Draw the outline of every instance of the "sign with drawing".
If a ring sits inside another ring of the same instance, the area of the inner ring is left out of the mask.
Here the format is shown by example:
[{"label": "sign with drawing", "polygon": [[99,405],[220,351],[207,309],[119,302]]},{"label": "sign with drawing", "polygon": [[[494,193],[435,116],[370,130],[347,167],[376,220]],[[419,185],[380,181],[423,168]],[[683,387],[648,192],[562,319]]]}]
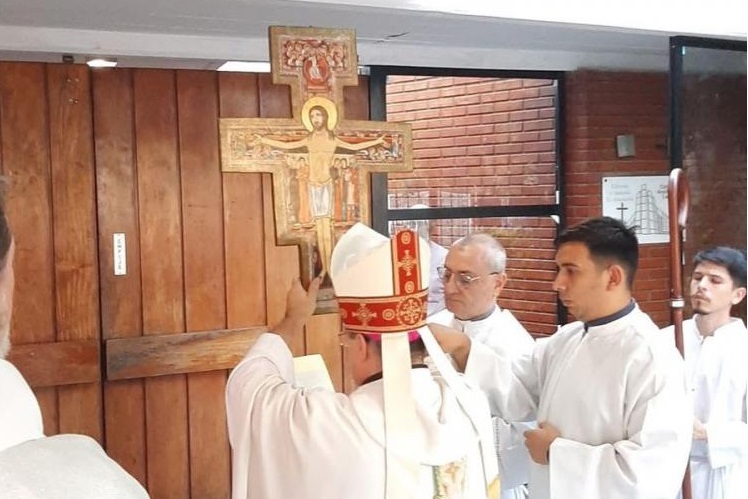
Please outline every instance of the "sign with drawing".
[{"label": "sign with drawing", "polygon": [[667,190],[668,182],[668,176],[621,176],[619,177],[602,177],[602,215],[620,219],[629,227],[634,226],[640,244],[669,243]]}]

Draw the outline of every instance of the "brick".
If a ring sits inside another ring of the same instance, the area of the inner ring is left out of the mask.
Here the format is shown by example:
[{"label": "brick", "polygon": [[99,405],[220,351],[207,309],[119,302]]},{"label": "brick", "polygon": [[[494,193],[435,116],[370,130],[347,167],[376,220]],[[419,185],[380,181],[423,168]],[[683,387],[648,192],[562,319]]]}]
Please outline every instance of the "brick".
[{"label": "brick", "polygon": [[507,100],[505,101],[497,101],[492,104],[492,112],[501,113],[506,112],[519,111],[523,109],[523,105],[522,101],[517,101]]},{"label": "brick", "polygon": [[493,90],[497,91],[518,89],[523,87],[523,81],[519,79],[501,79],[503,80],[498,80],[494,82],[493,86]]},{"label": "brick", "polygon": [[535,120],[541,118],[540,114],[543,110],[524,110],[522,111],[515,111],[510,113],[510,120],[514,121]]}]

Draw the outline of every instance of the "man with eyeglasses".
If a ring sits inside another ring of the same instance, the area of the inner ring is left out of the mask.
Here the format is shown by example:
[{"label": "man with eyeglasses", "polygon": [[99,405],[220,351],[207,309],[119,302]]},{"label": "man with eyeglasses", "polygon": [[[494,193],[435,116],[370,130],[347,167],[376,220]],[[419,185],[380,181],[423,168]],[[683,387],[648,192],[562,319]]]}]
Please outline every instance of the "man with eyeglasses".
[{"label": "man with eyeglasses", "polygon": [[[477,233],[468,235],[454,243],[449,249],[444,264],[437,269],[440,280],[443,284],[446,309],[428,318],[429,322],[448,326],[464,333],[473,341],[482,343],[493,350],[510,357],[531,355],[534,347],[534,340],[511,312],[498,306],[497,301],[507,280],[506,269],[506,251],[496,238],[488,234]],[[502,478],[502,499],[526,499],[530,459],[524,443],[523,432],[536,426],[533,422],[517,422],[509,423],[498,417],[493,417],[495,446]]]},{"label": "man with eyeglasses", "polygon": [[526,432],[526,445],[532,458],[529,487],[531,499],[673,499],[681,486],[688,457],[692,427],[683,361],[673,347],[662,341],[659,329],[632,299],[632,288],[638,264],[638,243],[635,233],[620,221],[610,217],[592,218],[569,229],[556,239],[556,262],[558,269],[553,285],[560,299],[577,320],[562,327],[549,339],[537,342],[532,355],[515,358],[496,352],[463,334],[447,328],[432,327],[437,339],[468,377],[478,382],[488,396],[492,412],[510,420],[537,419],[539,428]]},{"label": "man with eyeglasses", "polygon": [[[283,339],[299,334],[315,309],[319,278],[313,280],[307,292],[296,279],[288,293],[285,317],[270,333],[263,333],[229,377],[226,393],[227,418],[232,452],[232,498],[237,499],[313,498],[336,499],[498,499],[498,466],[493,452],[490,415],[484,394],[456,373],[425,325],[428,287],[428,245],[410,230],[400,231],[392,241],[362,224],[356,224],[341,237],[333,251],[330,270],[344,330],[340,336],[347,349],[346,359],[357,388],[349,395],[295,386],[291,353]],[[434,372],[422,362],[426,354],[434,361]]]}]

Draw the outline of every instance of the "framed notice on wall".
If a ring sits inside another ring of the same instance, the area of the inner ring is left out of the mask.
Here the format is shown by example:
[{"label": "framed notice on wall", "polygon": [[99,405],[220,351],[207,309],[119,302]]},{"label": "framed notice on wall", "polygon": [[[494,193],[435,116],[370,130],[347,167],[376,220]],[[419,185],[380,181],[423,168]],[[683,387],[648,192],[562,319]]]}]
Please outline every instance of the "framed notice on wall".
[{"label": "framed notice on wall", "polygon": [[640,244],[669,243],[668,218],[668,203],[667,196],[668,176],[619,176],[617,177],[602,177],[602,215],[608,216],[622,220],[627,226],[635,228]]}]

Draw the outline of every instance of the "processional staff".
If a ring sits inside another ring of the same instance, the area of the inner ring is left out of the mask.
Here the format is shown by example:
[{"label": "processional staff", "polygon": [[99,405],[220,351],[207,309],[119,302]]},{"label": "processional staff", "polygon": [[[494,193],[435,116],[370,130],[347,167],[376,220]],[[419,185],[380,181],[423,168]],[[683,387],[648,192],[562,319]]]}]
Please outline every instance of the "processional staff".
[{"label": "processional staff", "polygon": [[[680,354],[684,357],[683,331],[682,326],[685,301],[682,294],[683,288],[682,276],[683,258],[682,242],[688,214],[689,196],[689,189],[686,177],[681,168],[675,168],[670,173],[668,185],[668,209],[670,246],[671,308],[671,320],[674,327],[675,344]],[[689,467],[687,463],[682,485],[682,499],[692,499]]]}]

